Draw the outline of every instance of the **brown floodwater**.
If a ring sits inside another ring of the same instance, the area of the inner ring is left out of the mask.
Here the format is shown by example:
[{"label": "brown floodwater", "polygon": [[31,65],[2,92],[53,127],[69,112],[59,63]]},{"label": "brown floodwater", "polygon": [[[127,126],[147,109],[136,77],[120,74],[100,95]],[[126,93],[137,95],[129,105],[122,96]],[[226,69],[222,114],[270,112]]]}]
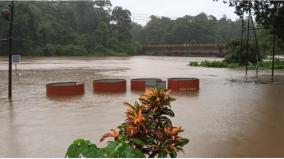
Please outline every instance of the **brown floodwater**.
[{"label": "brown floodwater", "polygon": [[[130,78],[160,78],[164,80],[173,77],[193,77],[200,78],[200,91],[195,93],[176,93],[172,95],[178,100],[172,103],[176,116],[173,120],[175,124],[183,126],[184,130],[183,136],[191,140],[189,144],[185,146],[185,154],[180,153],[178,157],[284,157],[284,71],[276,71],[275,83],[270,82],[270,71],[261,70],[257,79],[254,72],[250,70],[246,79],[244,69],[225,69],[194,67],[188,66],[189,61],[204,60],[204,58],[182,57],[160,57],[138,56],[136,57],[90,57],[30,58],[24,57],[18,67],[18,76],[13,71],[13,101],[9,102],[7,98],[7,58],[0,57],[0,157],[64,157],[67,147],[74,139],[81,138],[88,139],[102,147],[104,145],[98,141],[101,135],[124,121],[124,115],[125,107],[121,104],[125,101],[133,103],[138,97],[140,93],[129,91]],[[50,98],[46,96],[45,85],[49,82],[71,81],[84,82],[86,90],[85,94],[81,96]],[[121,94],[108,94],[92,93],[92,80],[103,78],[122,78],[127,79],[128,90]]]}]

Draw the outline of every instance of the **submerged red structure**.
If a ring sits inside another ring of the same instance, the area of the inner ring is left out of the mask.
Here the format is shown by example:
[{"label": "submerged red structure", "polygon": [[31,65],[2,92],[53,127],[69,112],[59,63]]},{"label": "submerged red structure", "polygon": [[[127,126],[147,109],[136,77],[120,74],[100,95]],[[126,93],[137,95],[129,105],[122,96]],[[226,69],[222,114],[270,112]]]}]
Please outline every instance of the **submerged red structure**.
[{"label": "submerged red structure", "polygon": [[79,95],[84,94],[85,90],[84,85],[84,83],[74,82],[61,82],[59,83],[50,83],[46,85],[46,92],[47,96],[52,96],[69,95]]},{"label": "submerged red structure", "polygon": [[93,83],[93,90],[96,92],[125,92],[126,90],[126,80],[122,79],[102,79],[100,80],[94,80]]},{"label": "submerged red structure", "polygon": [[173,91],[198,91],[199,89],[199,79],[195,78],[169,78],[168,81],[168,89],[172,90]]}]

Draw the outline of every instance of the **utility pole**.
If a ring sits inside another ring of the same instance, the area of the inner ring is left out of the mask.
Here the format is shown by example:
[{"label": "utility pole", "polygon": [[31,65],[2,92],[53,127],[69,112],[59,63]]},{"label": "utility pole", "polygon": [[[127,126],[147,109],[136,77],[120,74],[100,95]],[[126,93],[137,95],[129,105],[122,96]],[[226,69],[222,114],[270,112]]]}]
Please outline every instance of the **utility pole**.
[{"label": "utility pole", "polygon": [[275,55],[276,39],[276,26],[275,19],[277,15],[277,9],[278,5],[276,4],[274,4],[274,10],[273,21],[273,25],[272,23],[273,27],[273,39],[272,54],[272,71],[271,80],[274,81],[274,69],[275,59]]},{"label": "utility pole", "polygon": [[8,92],[8,96],[11,101],[12,98],[12,50],[13,34],[13,24],[14,8],[14,3],[16,3],[12,0],[9,5],[10,9],[10,23],[9,40],[9,75]]},{"label": "utility pole", "polygon": [[[260,51],[258,42],[257,38],[256,31],[254,23],[252,16],[251,17],[250,15],[250,19],[252,23],[252,26],[254,34],[256,49],[256,77],[258,77],[259,67],[260,55]],[[250,14],[251,15],[251,10],[249,10]]]},{"label": "utility pole", "polygon": [[240,48],[241,46],[240,51],[240,59],[239,59],[242,65],[243,63],[242,64],[243,50],[243,38],[244,34],[243,36],[244,32],[244,7],[243,7],[241,19],[242,20],[242,24],[241,37],[241,44]]},{"label": "utility pole", "polygon": [[273,36],[273,43],[272,50],[273,48],[272,53],[272,73],[271,80],[274,81],[274,71],[275,57],[275,47],[276,43],[275,45],[276,41],[275,29],[274,27]]},{"label": "utility pole", "polygon": [[247,16],[249,16],[247,20],[248,21],[247,28],[247,40],[246,38],[247,42],[246,45],[247,43],[246,56],[246,75],[247,77],[248,69],[248,65],[249,59],[248,61],[249,51],[249,38],[250,34],[249,36],[250,26],[250,22],[251,12],[250,11],[251,7],[251,3],[249,1],[249,15]]}]

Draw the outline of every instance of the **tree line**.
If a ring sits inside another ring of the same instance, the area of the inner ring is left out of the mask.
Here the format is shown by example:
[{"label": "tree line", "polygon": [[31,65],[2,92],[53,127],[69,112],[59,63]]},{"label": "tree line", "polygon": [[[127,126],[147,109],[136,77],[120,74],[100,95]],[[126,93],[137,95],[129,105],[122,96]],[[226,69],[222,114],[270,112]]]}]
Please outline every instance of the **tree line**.
[{"label": "tree line", "polygon": [[[23,55],[54,56],[59,56],[68,55],[72,56],[81,55],[134,55],[140,53],[142,45],[147,44],[166,44],[197,43],[225,43],[241,37],[241,19],[233,21],[224,16],[218,19],[212,15],[208,15],[205,13],[201,13],[195,16],[186,15],[176,19],[172,19],[168,17],[160,17],[152,15],[145,26],[136,23],[131,20],[131,12],[118,6],[112,6],[111,0],[96,0],[94,1],[34,1],[36,2],[20,1],[16,2],[15,8],[14,25],[14,43],[13,52],[18,52]],[[7,40],[9,29],[9,22],[0,16],[0,55],[7,54],[8,43]],[[267,40],[271,39],[271,32],[267,31],[269,28],[265,30],[258,30],[257,33],[260,38],[260,44],[270,45]],[[0,10],[8,7],[9,2],[1,2],[0,3]],[[241,4],[234,4],[237,6]]]},{"label": "tree line", "polygon": [[195,16],[186,15],[186,16],[175,19],[174,20],[167,17],[163,17],[151,16],[149,22],[143,27],[135,23],[132,24],[132,29],[131,31],[134,38],[141,43],[146,44],[152,44],[165,43],[170,44],[179,43],[225,43],[228,41],[240,36],[241,28],[241,21],[239,20],[233,21],[229,19],[224,15],[222,18],[218,19],[212,15],[208,15],[203,12]]},{"label": "tree line", "polygon": [[[112,7],[111,1],[103,1],[97,0],[95,1],[44,1],[38,2],[18,1],[15,5],[14,28],[13,35],[14,33],[14,52],[18,51],[25,55],[38,55],[49,56],[72,55],[87,55],[104,54],[135,53],[139,47],[133,39],[130,33],[131,21],[131,12],[121,7]],[[0,19],[0,35],[1,39],[7,38],[9,29],[9,22],[2,17]],[[7,53],[7,41],[1,40],[1,53]],[[0,9],[8,7],[9,2],[0,2]]]}]

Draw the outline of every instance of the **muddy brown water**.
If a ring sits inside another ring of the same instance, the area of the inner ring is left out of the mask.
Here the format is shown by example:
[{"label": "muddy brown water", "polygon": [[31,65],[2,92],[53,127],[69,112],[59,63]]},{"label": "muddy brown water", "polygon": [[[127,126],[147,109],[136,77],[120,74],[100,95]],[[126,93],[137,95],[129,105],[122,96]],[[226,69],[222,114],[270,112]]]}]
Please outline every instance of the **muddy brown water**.
[{"label": "muddy brown water", "polygon": [[[190,142],[184,149],[185,153],[180,153],[178,157],[284,157],[284,71],[276,71],[277,76],[275,82],[269,82],[270,71],[261,71],[257,80],[253,71],[249,71],[249,76],[245,78],[243,69],[222,69],[195,67],[188,66],[188,61],[203,60],[205,58],[179,57],[158,57],[139,56],[135,57],[86,57],[32,58],[24,57],[18,67],[18,75],[13,74],[13,101],[9,102],[7,98],[7,58],[0,57],[0,157],[64,157],[67,147],[74,139],[82,138],[88,139],[100,146],[105,145],[99,142],[99,138],[110,129],[115,127],[123,121],[125,108],[121,103],[127,101],[133,103],[141,93],[131,92],[129,88],[130,78],[160,78],[164,80],[174,77],[190,77],[200,78],[200,91],[195,93],[176,93],[172,95],[178,100],[171,104],[177,116],[173,120],[176,126],[182,125],[185,131],[182,136],[189,138]],[[84,82],[86,90],[84,96],[50,98],[46,96],[45,87],[46,83],[71,81]],[[92,93],[92,80],[103,78],[120,78],[127,79],[128,90],[121,94],[108,94]]]}]

